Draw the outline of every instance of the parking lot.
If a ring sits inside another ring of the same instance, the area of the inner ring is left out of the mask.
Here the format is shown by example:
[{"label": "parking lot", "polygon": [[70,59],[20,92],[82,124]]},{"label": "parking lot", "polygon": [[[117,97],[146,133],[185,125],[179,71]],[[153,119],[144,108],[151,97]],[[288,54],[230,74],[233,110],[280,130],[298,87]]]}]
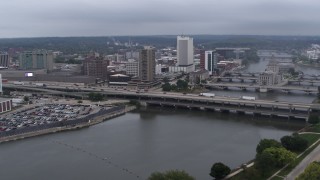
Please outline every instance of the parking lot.
[{"label": "parking lot", "polygon": [[23,110],[18,112],[7,114],[0,116],[0,132],[13,130],[17,129],[21,129],[27,127],[37,126],[47,124],[77,119],[99,111],[101,109],[97,106],[81,105],[56,104],[55,104],[49,104],[27,110]]}]

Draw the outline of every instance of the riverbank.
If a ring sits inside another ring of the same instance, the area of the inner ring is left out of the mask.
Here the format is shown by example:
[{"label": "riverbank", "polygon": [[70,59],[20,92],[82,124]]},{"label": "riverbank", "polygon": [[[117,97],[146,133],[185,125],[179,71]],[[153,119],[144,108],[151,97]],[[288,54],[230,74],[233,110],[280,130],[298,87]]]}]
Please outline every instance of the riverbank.
[{"label": "riverbank", "polygon": [[[260,178],[270,180],[285,179],[290,176],[289,180],[298,175],[296,172],[294,176],[291,174],[294,169],[298,166],[299,166],[302,161],[317,147],[319,146],[320,142],[320,125],[313,125],[311,126],[307,126],[304,128],[296,132],[300,135],[299,136],[308,141],[308,148],[303,151],[304,152],[299,153],[296,159],[290,164],[288,164],[281,168],[275,168],[271,169],[262,177]],[[254,160],[252,160],[250,164],[246,165],[246,164],[238,168],[233,170],[232,173],[227,176],[226,179],[231,179],[235,180],[240,179],[246,179],[244,178],[249,176],[247,175],[254,172],[258,173],[254,166]]]},{"label": "riverbank", "polygon": [[42,135],[50,134],[64,131],[68,131],[80,129],[89,127],[103,122],[110,119],[123,115],[127,112],[137,109],[136,108],[135,106],[127,106],[122,110],[99,116],[98,116],[86,123],[76,124],[78,125],[67,126],[50,128],[32,132],[10,136],[0,138],[0,143],[8,142],[17,140],[21,140],[27,138],[29,138]]}]

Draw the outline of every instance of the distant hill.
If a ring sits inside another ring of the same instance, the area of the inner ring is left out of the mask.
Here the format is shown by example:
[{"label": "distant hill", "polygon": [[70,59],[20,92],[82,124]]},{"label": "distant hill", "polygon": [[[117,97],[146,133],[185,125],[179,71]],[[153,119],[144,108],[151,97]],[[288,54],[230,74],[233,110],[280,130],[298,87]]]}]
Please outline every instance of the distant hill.
[{"label": "distant hill", "polygon": [[[10,48],[20,48],[24,50],[41,49],[48,49],[56,51],[61,51],[67,54],[86,53],[92,50],[105,54],[116,52],[126,47],[122,46],[116,46],[112,43],[117,42],[124,43],[130,41],[134,43],[139,43],[139,45],[152,45],[158,48],[162,48],[170,46],[175,48],[176,44],[176,35],[159,35],[157,36],[123,36],[101,37],[52,37],[30,38],[10,38],[0,39],[0,51],[6,51]],[[194,38],[194,43],[196,47],[207,49],[211,49],[217,47],[247,47],[257,49],[274,49],[278,50],[289,51],[293,49],[300,50],[308,47],[312,44],[320,44],[320,37],[308,36],[273,36],[227,35],[189,35]],[[111,43],[108,46],[107,42]]]}]

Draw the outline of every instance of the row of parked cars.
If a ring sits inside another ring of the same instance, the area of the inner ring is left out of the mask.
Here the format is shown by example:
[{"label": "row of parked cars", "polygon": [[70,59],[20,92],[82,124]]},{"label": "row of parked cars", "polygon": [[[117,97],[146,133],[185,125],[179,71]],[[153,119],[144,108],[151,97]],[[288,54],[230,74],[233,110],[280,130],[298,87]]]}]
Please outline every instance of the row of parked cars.
[{"label": "row of parked cars", "polygon": [[40,125],[53,123],[54,122],[65,121],[75,119],[88,114],[93,111],[93,107],[82,105],[76,105],[56,104],[49,104],[51,105],[46,105],[38,107],[33,109],[22,111],[15,113],[0,116],[0,131],[9,131],[14,129]]}]

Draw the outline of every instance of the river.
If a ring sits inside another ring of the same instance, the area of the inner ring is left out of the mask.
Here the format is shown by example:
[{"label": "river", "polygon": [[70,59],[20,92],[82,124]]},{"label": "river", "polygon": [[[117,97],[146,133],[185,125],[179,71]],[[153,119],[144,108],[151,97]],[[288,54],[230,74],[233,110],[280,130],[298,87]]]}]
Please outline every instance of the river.
[{"label": "river", "polygon": [[199,111],[150,108],[144,110],[136,111],[91,127],[79,130],[48,135],[12,142],[0,144],[0,169],[1,179],[11,180],[26,179],[38,180],[73,179],[83,180],[90,179],[120,179],[138,179],[137,175],[142,179],[146,179],[152,172],[173,169],[183,169],[200,180],[211,179],[209,173],[212,163],[220,161],[234,168],[254,158],[256,145],[262,138],[271,138],[278,139],[295,131],[303,126],[304,122],[289,122],[285,120],[276,119],[272,120],[254,119],[250,116]]}]

